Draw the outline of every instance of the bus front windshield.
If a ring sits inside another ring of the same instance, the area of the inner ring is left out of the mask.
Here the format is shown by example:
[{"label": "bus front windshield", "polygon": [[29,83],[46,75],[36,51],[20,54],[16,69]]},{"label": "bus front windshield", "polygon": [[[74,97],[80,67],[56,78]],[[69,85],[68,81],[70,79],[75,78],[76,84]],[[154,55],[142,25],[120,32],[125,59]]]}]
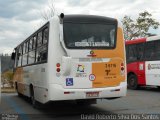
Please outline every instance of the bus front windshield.
[{"label": "bus front windshield", "polygon": [[110,24],[102,24],[84,23],[64,23],[63,29],[64,31],[64,39],[66,47],[70,49],[81,49],[86,48],[90,49],[95,48],[104,48],[102,49],[109,48],[114,48],[116,43],[116,25]]}]

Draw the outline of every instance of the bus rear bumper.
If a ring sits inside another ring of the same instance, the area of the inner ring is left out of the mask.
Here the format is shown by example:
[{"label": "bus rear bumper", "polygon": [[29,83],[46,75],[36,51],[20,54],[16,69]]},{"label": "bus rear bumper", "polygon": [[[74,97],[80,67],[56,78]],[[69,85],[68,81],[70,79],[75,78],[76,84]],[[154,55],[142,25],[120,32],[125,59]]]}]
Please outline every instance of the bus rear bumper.
[{"label": "bus rear bumper", "polygon": [[[96,99],[107,98],[105,99],[110,98],[115,98],[126,96],[127,87],[127,83],[126,82],[122,82],[119,86],[115,87],[100,88],[88,89],[64,89],[61,85],[55,84],[53,84],[50,86],[51,90],[50,88],[50,93],[49,95],[50,101],[54,101],[69,100],[87,99]],[[92,94],[96,93],[96,96],[87,96],[88,93],[94,93]],[[97,95],[98,93],[98,97]]]}]

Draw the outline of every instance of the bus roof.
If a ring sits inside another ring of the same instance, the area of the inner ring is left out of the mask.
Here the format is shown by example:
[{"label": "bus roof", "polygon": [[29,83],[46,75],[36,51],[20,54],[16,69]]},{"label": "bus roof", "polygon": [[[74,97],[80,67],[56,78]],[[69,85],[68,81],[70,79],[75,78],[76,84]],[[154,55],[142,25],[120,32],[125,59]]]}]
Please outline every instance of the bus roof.
[{"label": "bus roof", "polygon": [[160,40],[160,36],[151,36],[153,37],[148,37],[146,41],[149,41]]},{"label": "bus roof", "polygon": [[95,23],[99,22],[102,23],[106,23],[107,21],[107,24],[112,23],[110,24],[117,23],[117,19],[107,17],[94,15],[82,15],[74,14],[72,15],[65,15],[63,19],[65,23],[66,22],[74,22],[72,21],[77,22],[85,23],[90,22]]},{"label": "bus roof", "polygon": [[146,38],[141,38],[137,39],[131,40],[126,40],[125,43],[127,45],[140,43],[146,42]]},{"label": "bus roof", "polygon": [[160,36],[153,36],[145,38],[140,38],[132,40],[126,40],[125,43],[127,45],[140,43],[147,42],[151,41],[160,40]]}]

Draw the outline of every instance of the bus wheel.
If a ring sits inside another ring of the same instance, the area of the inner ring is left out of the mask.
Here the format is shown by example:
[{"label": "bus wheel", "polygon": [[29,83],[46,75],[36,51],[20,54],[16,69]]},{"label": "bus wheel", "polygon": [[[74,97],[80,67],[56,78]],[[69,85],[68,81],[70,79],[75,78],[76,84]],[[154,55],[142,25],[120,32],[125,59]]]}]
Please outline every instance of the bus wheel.
[{"label": "bus wheel", "polygon": [[36,100],[35,99],[33,87],[29,90],[31,90],[31,96],[30,100],[31,98],[31,103],[34,108],[38,108],[38,104]]},{"label": "bus wheel", "polygon": [[15,86],[15,88],[17,93],[19,97],[23,97],[22,96],[21,92],[20,94],[18,90],[18,85],[16,81]]},{"label": "bus wheel", "polygon": [[18,96],[21,97],[23,96],[21,93],[17,92]]},{"label": "bus wheel", "polygon": [[128,88],[130,89],[133,89],[134,90],[138,88],[138,83],[136,75],[132,74],[128,77],[128,82],[127,80],[128,84]]}]

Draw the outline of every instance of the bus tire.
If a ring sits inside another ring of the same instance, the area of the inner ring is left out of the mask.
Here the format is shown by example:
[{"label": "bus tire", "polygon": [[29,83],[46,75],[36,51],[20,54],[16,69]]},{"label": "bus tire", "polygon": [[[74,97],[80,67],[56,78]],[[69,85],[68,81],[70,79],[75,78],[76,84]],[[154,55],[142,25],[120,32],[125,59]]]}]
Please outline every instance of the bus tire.
[{"label": "bus tire", "polygon": [[33,107],[34,108],[38,108],[38,103],[35,99],[33,87],[32,85],[30,88],[30,95],[31,103]]},{"label": "bus tire", "polygon": [[17,92],[18,96],[21,97],[23,96],[21,93]]},{"label": "bus tire", "polygon": [[22,96],[21,92],[20,94],[18,90],[18,85],[16,81],[15,84],[15,88],[17,93],[19,97],[23,97]]},{"label": "bus tire", "polygon": [[136,90],[138,87],[138,83],[137,76],[133,74],[132,74],[128,76],[128,80],[127,81],[129,90],[130,89]]}]

